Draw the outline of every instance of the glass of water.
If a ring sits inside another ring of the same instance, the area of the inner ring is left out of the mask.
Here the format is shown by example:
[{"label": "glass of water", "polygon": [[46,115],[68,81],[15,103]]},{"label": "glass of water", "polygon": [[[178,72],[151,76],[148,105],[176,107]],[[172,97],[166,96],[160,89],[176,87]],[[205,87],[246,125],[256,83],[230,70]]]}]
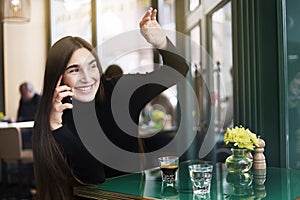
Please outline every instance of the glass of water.
[{"label": "glass of water", "polygon": [[200,164],[196,164],[190,165],[188,166],[189,170],[190,178],[192,183],[193,189],[194,194],[206,194],[210,192],[211,181],[212,177],[213,165],[209,163],[202,163]]}]

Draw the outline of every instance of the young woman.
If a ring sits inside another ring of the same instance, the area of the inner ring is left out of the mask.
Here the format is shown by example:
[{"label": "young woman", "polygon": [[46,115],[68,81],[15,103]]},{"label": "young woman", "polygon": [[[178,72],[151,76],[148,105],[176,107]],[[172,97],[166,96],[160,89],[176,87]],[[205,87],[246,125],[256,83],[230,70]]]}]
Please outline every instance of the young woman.
[{"label": "young woman", "polygon": [[[75,127],[72,111],[73,106],[71,102],[65,102],[64,100],[70,97],[80,102],[90,102],[95,100],[95,106],[99,123],[108,138],[121,148],[133,152],[141,152],[142,148],[137,138],[128,135],[120,129],[114,120],[110,104],[113,89],[120,77],[106,79],[102,74],[101,66],[96,53],[91,45],[81,38],[68,36],[63,38],[57,42],[50,48],[46,64],[44,79],[43,94],[35,121],[33,140],[33,149],[35,161],[35,175],[38,192],[40,199],[47,200],[59,199],[68,200],[73,198],[72,193],[73,186],[77,184],[98,184],[105,181],[104,165],[92,156],[87,150],[81,141]],[[188,67],[183,58],[171,52],[171,49],[174,53],[174,48],[157,22],[156,17],[157,11],[150,8],[140,22],[141,33],[149,43],[156,47],[163,59],[165,65],[170,66],[184,76],[188,72]],[[138,125],[139,114],[143,107],[154,97],[167,88],[156,84],[149,84],[136,91],[132,97],[132,101],[129,106],[131,116],[134,122]],[[147,75],[138,74],[120,75],[123,77],[128,75],[130,80],[138,77]],[[174,79],[174,85],[179,80]]]}]

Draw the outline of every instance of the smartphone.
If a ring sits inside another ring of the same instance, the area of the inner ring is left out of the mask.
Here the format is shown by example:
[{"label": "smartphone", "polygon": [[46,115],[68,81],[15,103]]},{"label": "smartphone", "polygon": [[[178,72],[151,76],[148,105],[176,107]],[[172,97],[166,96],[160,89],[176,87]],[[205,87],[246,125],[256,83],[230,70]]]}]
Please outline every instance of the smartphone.
[{"label": "smartphone", "polygon": [[72,97],[68,96],[62,99],[62,101],[63,105],[65,103],[71,103],[72,105]]},{"label": "smartphone", "polygon": [[[64,104],[65,103],[71,103],[72,105],[72,97],[70,96],[66,96],[68,97],[63,98],[61,102]],[[64,83],[64,82],[62,80],[60,85],[67,85],[65,84]]]}]

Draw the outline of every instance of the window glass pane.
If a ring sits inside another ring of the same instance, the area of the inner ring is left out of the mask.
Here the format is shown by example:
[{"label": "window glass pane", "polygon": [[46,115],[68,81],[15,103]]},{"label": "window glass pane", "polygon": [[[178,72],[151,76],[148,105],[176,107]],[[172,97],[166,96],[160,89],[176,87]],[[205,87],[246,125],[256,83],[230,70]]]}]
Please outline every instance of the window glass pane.
[{"label": "window glass pane", "polygon": [[288,146],[289,167],[294,168],[300,169],[300,112],[300,49],[300,15],[299,11],[300,1],[296,0],[287,0],[287,14],[286,18],[287,34],[287,67],[288,81],[286,87],[288,94],[288,112],[288,121],[287,119],[288,127],[288,138],[289,138],[287,146]]},{"label": "window glass pane", "polygon": [[[229,2],[223,7],[217,11],[212,15],[212,35],[213,60],[216,64],[216,68],[214,74],[214,92],[216,99],[217,104],[216,115],[216,124],[220,125],[220,130],[225,129],[231,125],[233,117],[233,93],[232,70],[232,43],[231,20],[231,3]],[[224,122],[224,125],[221,123]]]},{"label": "window glass pane", "polygon": [[[193,43],[195,43],[195,45],[191,45],[195,47],[196,47],[196,46],[200,48],[200,26],[198,25],[194,27],[190,32],[190,36]],[[191,52],[192,62],[198,65],[200,64],[200,49],[196,49],[192,48],[194,49]]]},{"label": "window glass pane", "polygon": [[189,3],[189,7],[190,11],[192,11],[200,5],[200,0],[190,0]]},{"label": "window glass pane", "polygon": [[159,10],[159,14],[161,14],[161,17],[159,17],[159,22],[165,30],[166,29],[171,30],[175,30],[175,0],[164,0],[164,2],[161,9],[160,7]]},{"label": "window glass pane", "polygon": [[51,28],[51,44],[54,44],[56,41],[65,36],[70,35],[80,36],[90,42],[92,42],[92,32],[91,9],[91,0],[70,0],[66,1],[54,0],[50,0]]},{"label": "window glass pane", "polygon": [[[113,44],[110,48],[105,48],[104,50],[107,56],[104,58],[111,57],[111,64],[117,64],[121,66],[124,73],[134,73],[138,72],[142,73],[153,70],[153,66],[149,66],[148,63],[153,63],[153,55],[152,51],[141,49],[142,50],[133,49],[129,52],[125,52],[127,51],[129,45],[125,42],[115,43],[113,41],[109,42],[109,40],[115,37],[121,38],[122,37],[126,37],[125,34],[133,35],[134,30],[138,36],[139,30],[139,23],[146,10],[151,6],[151,0],[129,0],[125,1],[113,0],[104,0],[100,1],[97,1],[97,10],[99,11],[97,19],[97,30],[98,45],[101,47],[108,43]],[[105,70],[108,64],[104,63],[102,67]],[[124,53],[120,58],[120,52]],[[149,67],[140,67],[146,65]]]},{"label": "window glass pane", "polygon": [[191,65],[192,63],[191,71],[193,79],[193,85],[195,93],[196,94],[199,108],[200,118],[200,125],[199,130],[204,127],[205,127],[206,122],[208,121],[207,117],[203,117],[205,116],[203,115],[208,116],[207,111],[207,106],[206,101],[208,98],[209,92],[207,92],[207,83],[208,82],[204,81],[204,77],[208,75],[205,71],[206,65],[203,65],[203,59],[209,59],[207,55],[207,52],[202,48],[201,43],[201,36],[200,25],[196,25],[190,32],[191,46],[190,44]]}]

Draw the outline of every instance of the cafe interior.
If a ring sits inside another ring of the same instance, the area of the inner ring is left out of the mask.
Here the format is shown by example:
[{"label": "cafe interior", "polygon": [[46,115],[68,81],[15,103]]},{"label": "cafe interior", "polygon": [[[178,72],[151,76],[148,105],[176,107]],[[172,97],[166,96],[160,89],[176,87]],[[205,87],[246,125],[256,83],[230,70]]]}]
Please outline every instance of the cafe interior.
[{"label": "cafe interior", "polygon": [[[164,91],[161,95],[167,99],[168,105],[161,103],[159,99],[155,104],[147,105],[140,117],[139,134],[143,137],[151,138],[151,151],[168,155],[163,148],[169,144],[178,149],[179,161],[176,182],[168,185],[161,179],[158,162],[155,167],[123,176],[109,178],[103,184],[96,186],[82,186],[74,188],[74,196],[89,199],[282,199],[290,200],[300,199],[300,60],[300,18],[299,13],[300,1],[292,0],[131,0],[1,0],[0,53],[0,169],[0,199],[39,199],[33,181],[28,176],[34,162],[31,149],[22,149],[22,130],[31,130],[35,121],[16,122],[17,114],[20,98],[19,85],[25,81],[31,82],[38,94],[43,95],[42,87],[48,50],[57,40],[67,35],[79,36],[90,42],[100,54],[100,61],[104,71],[111,64],[120,65],[124,73],[146,73],[154,71],[159,58],[152,48],[144,48],[144,39],[131,40],[126,38],[139,34],[139,23],[146,10],[150,7],[157,8],[157,20],[172,42],[183,49],[183,55],[190,68],[184,84],[178,84]],[[228,159],[234,153],[226,141],[226,135],[238,129],[249,130],[257,136],[259,141],[250,152],[251,168],[245,172],[232,173],[226,164]],[[208,193],[196,195],[190,179],[188,165],[206,162],[214,164],[210,189]],[[170,106],[173,113],[167,111]]]}]

